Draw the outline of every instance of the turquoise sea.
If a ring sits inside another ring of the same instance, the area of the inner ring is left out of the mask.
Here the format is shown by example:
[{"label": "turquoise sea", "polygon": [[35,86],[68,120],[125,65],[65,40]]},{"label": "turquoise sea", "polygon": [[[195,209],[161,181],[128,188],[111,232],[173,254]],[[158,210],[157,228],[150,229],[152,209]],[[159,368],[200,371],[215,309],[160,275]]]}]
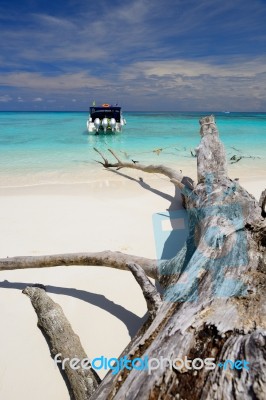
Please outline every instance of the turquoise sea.
[{"label": "turquoise sea", "polygon": [[[199,144],[199,118],[210,113],[202,112],[124,112],[127,124],[122,133],[95,135],[87,133],[86,124],[88,113],[84,112],[0,112],[0,187],[46,184],[87,182],[100,171],[101,166],[94,161],[99,158],[92,147],[96,147],[107,155],[107,149],[112,148],[121,158],[129,160],[133,159],[142,162],[167,163],[181,168],[191,163],[192,159],[189,149],[193,149]],[[214,113],[221,138],[225,145],[229,159],[232,155],[257,156],[253,159],[249,158],[241,160],[235,167],[247,169],[251,177],[255,177],[260,171],[265,170],[266,148],[266,113]],[[157,148],[163,150],[156,153]]]}]

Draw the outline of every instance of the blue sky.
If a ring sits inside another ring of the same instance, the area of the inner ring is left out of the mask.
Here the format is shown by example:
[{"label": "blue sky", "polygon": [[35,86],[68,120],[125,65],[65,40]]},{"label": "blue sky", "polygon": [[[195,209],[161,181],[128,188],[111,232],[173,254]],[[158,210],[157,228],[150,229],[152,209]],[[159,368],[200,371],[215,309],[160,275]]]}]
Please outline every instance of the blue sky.
[{"label": "blue sky", "polygon": [[1,32],[0,53],[0,110],[87,110],[93,99],[100,104],[104,102],[118,102],[126,110],[161,110],[266,111],[266,0],[108,0],[53,0],[0,0],[0,28]]}]

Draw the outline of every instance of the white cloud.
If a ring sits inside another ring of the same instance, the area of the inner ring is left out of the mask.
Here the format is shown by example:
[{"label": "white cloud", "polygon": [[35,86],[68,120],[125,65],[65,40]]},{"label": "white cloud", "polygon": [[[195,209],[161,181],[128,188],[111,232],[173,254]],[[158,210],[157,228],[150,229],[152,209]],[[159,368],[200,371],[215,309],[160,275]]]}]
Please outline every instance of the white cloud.
[{"label": "white cloud", "polygon": [[1,95],[0,98],[0,102],[6,102],[4,103],[12,101],[12,97],[8,95]]},{"label": "white cloud", "polygon": [[186,77],[199,77],[205,75],[211,76],[216,78],[223,77],[243,77],[250,78],[254,77],[258,74],[266,72],[266,58],[259,58],[251,60],[239,59],[231,59],[229,65],[222,62],[218,58],[204,61],[191,61],[182,59],[159,61],[145,61],[132,64],[129,68],[125,68],[123,77],[126,79],[134,79],[140,74],[148,78],[157,77],[175,77],[179,76]]},{"label": "white cloud", "polygon": [[[115,15],[116,19],[119,19],[128,23],[132,23],[134,24],[138,23],[142,23],[147,15],[151,10],[152,6],[150,2],[150,0],[149,1],[137,0],[138,1],[133,1],[129,4],[122,5],[116,10]],[[107,18],[109,19],[112,17],[113,13],[112,7],[107,14]]]},{"label": "white cloud", "polygon": [[47,25],[49,25],[51,29],[53,27],[57,29],[59,28],[68,29],[76,28],[75,24],[73,23],[69,20],[62,18],[60,18],[47,14],[32,13],[31,15],[38,23],[38,25],[43,24],[46,29]]},{"label": "white cloud", "polygon": [[0,85],[5,86],[28,89],[40,90],[47,91],[59,92],[69,90],[82,89],[86,89],[94,87],[102,87],[106,83],[107,83],[104,79],[100,79],[83,72],[68,74],[63,74],[55,76],[47,76],[39,73],[19,72],[17,73],[13,73],[7,74],[0,76]]},{"label": "white cloud", "polygon": [[[104,78],[100,78],[87,72],[63,73],[57,76],[46,75],[39,73],[12,73],[3,75],[0,79],[0,85],[5,85],[14,90],[19,91],[24,98],[36,95],[34,102],[43,101],[39,94],[55,100],[59,107],[63,102],[82,104],[93,98],[105,100],[108,92],[108,98],[114,98],[125,104],[143,104],[159,106],[163,102],[166,108],[167,101],[170,107],[178,108],[184,102],[186,109],[207,109],[212,105],[216,109],[265,109],[266,87],[266,61],[263,57],[246,60],[242,58],[231,58],[228,62],[220,57],[213,57],[195,61],[182,59],[148,62],[150,61],[136,62],[126,66],[121,66],[114,71],[109,69]],[[4,96],[2,101],[8,101],[9,97]]]},{"label": "white cloud", "polygon": [[[264,10],[260,0],[255,0],[251,2],[220,0],[214,2],[210,0],[193,1],[171,0],[133,0],[129,2],[118,1],[116,5],[104,0],[98,7],[92,7],[91,2],[82,2],[82,12],[78,3],[75,11],[64,18],[43,13],[28,14],[21,16],[15,9],[12,16],[15,29],[6,26],[1,33],[1,37],[3,49],[2,54],[8,54],[8,60],[4,61],[11,63],[20,60],[22,66],[25,66],[25,61],[55,61],[62,66],[73,61],[87,62],[96,61],[116,61],[150,59],[155,55],[161,54],[165,56],[183,54],[198,54],[200,48],[208,51],[208,38],[221,32],[226,33],[231,32],[233,46],[237,53],[239,42],[235,43],[240,33],[246,32],[243,41],[248,40],[254,31],[258,35],[256,28],[265,23]],[[23,27],[16,23],[23,19]],[[224,37],[225,47],[230,46]],[[259,33],[265,32],[264,25]],[[4,12],[1,18],[6,18]]]},{"label": "white cloud", "polygon": [[[42,61],[56,62],[62,65],[77,61],[83,62],[117,60],[121,57],[125,60],[125,56],[130,58],[135,55],[130,50],[140,52],[146,49],[151,54],[157,48],[158,40],[162,34],[150,21],[151,16],[158,13],[158,6],[147,0],[136,0],[132,2],[110,7],[109,3],[97,13],[93,14],[90,8],[79,15],[70,16],[66,19],[44,14],[27,14],[23,28],[11,29],[7,28],[0,33],[3,45],[3,55],[7,51],[9,63],[20,62],[21,66],[25,66],[25,61],[33,62],[37,60]],[[34,36],[32,33],[34,26]]]},{"label": "white cloud", "polygon": [[251,104],[251,97],[262,102],[266,94],[266,59],[262,57],[251,61],[238,58],[230,59],[230,63],[226,64],[220,58],[206,59],[202,61],[190,61],[181,59],[149,62],[148,61],[138,62],[127,67],[121,72],[120,81],[125,83],[127,87],[133,89],[136,93],[142,91],[143,94],[156,94],[165,98],[188,99],[207,99],[212,97],[216,97],[216,102],[223,98],[233,99],[240,103],[240,98]]}]

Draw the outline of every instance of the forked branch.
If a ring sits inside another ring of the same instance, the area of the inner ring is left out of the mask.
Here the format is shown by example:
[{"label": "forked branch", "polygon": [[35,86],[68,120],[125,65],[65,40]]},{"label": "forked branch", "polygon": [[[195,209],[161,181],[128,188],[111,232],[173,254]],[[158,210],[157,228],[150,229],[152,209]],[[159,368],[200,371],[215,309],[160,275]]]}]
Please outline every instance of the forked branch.
[{"label": "forked branch", "polygon": [[137,162],[133,160],[132,162],[124,162],[120,160],[113,150],[109,149],[108,150],[113,156],[117,162],[113,163],[109,162],[107,158],[96,148],[93,149],[100,155],[104,162],[97,161],[106,168],[115,168],[119,170],[123,168],[128,168],[137,170],[142,171],[148,173],[157,173],[166,176],[174,183],[182,189],[186,185],[182,181],[184,177],[181,172],[179,172],[174,169],[167,167],[163,165],[145,165]]}]

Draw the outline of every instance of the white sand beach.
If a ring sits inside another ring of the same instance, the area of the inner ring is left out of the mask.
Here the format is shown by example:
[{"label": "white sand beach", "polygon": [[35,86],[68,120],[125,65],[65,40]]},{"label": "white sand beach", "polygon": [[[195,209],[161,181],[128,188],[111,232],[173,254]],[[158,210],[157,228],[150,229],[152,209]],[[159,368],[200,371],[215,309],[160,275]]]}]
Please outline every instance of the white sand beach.
[{"label": "white sand beach", "polygon": [[[118,357],[121,352],[142,323],[146,310],[146,305],[141,292],[131,273],[102,267],[73,267],[51,268],[0,272],[0,306],[1,310],[0,351],[0,399],[13,400],[19,397],[22,400],[63,400],[69,398],[67,389],[58,369],[54,365],[46,342],[36,323],[37,318],[29,300],[21,291],[29,283],[41,283],[47,286],[48,294],[61,305],[75,332],[79,335],[87,355],[92,358],[97,356]],[[132,254],[155,258],[156,252],[152,220],[152,214],[167,210],[171,202],[163,194],[174,195],[174,186],[165,179],[133,171],[122,171],[134,180],[106,172],[106,178],[87,184],[18,187],[0,189],[0,213],[1,235],[0,256],[4,258],[21,255],[34,255],[108,250],[116,250]],[[247,176],[245,180],[241,178],[240,183],[258,199],[262,190],[266,188],[266,179],[257,180]],[[137,180],[141,176],[147,185],[141,185]],[[104,376],[106,372],[101,370],[100,377]]]}]

